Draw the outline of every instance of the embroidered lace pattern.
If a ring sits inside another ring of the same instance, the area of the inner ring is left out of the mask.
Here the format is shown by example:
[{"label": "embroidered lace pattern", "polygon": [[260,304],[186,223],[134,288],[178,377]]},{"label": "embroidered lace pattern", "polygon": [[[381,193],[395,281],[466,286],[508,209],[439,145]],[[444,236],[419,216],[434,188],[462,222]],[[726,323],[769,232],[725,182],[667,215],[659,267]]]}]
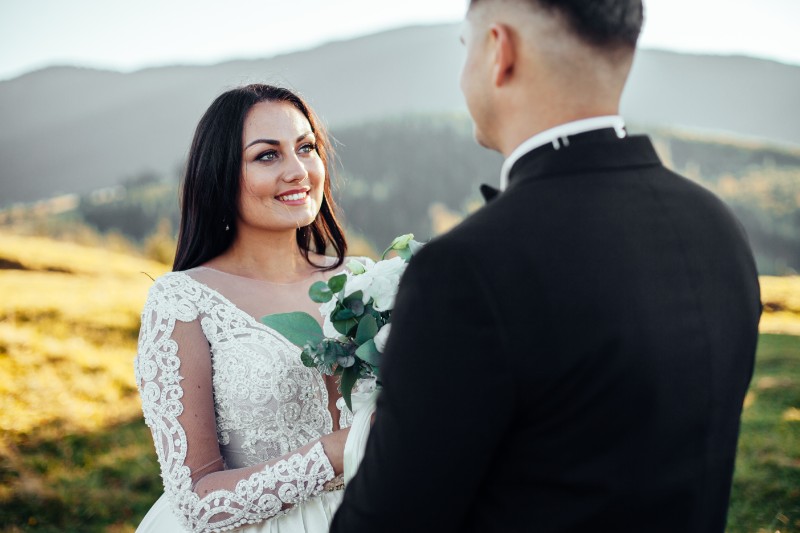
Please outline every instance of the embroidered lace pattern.
[{"label": "embroidered lace pattern", "polygon": [[[323,491],[327,483],[334,479],[333,469],[319,441],[305,451],[281,460],[276,459],[302,447],[332,430],[332,420],[327,408],[328,398],[322,375],[301,365],[297,349],[282,337],[242,311],[220,294],[183,273],[177,272],[160,277],[152,288],[143,312],[135,370],[146,422],[152,432],[167,496],[190,531],[222,531],[267,519],[287,511],[291,506]],[[221,488],[214,487],[202,498],[194,489],[201,483],[196,477],[204,466],[186,464],[192,441],[180,418],[184,410],[181,365],[180,341],[175,338],[176,322],[191,323],[198,320],[210,348],[216,427],[220,451],[227,470],[211,473],[219,478]]]},{"label": "embroidered lace pattern", "polygon": [[354,415],[346,405],[344,398],[339,398],[336,403],[336,406],[340,413],[339,421],[339,425],[342,429],[350,427],[352,424]]}]

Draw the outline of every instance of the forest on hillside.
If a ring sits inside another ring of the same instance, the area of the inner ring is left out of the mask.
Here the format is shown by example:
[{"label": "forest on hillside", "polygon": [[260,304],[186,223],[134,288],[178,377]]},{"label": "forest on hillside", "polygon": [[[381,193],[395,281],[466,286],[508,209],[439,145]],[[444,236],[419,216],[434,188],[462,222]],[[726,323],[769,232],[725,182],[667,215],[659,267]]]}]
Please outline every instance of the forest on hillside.
[{"label": "forest on hillside", "polygon": [[[477,189],[480,183],[497,184],[502,157],[474,144],[470,120],[464,115],[421,115],[338,128],[332,132],[338,157],[333,165],[336,174],[335,195],[350,237],[359,243],[358,253],[381,249],[397,234],[412,233],[424,241],[446,230],[483,203]],[[669,131],[650,132],[665,164],[712,190],[728,203],[744,226],[752,242],[761,274],[787,274],[800,271],[800,151],[682,134]],[[118,187],[96,191],[89,195],[63,197],[27,206],[17,206],[0,212],[0,224],[16,232],[42,234],[69,240],[113,240],[159,260],[168,262],[178,221],[179,175],[162,176],[149,172],[123,178]]]}]

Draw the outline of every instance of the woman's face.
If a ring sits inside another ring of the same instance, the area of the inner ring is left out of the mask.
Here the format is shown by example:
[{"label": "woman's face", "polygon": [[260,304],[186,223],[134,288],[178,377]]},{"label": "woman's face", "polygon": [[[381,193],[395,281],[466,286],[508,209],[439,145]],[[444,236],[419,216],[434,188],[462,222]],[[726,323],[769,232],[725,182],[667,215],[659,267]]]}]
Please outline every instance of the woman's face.
[{"label": "woman's face", "polygon": [[271,231],[287,231],[306,226],[313,222],[321,207],[324,189],[325,168],[316,148],[316,138],[307,119],[299,110],[289,103],[264,101],[253,106],[245,117],[243,132],[243,154],[238,226],[239,232],[248,228]]}]

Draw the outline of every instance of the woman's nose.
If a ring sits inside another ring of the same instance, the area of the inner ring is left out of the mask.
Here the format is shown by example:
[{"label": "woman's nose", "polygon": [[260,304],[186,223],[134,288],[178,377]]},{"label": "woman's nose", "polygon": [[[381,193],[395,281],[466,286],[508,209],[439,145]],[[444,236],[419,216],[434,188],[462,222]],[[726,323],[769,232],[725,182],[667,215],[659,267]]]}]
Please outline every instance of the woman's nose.
[{"label": "woman's nose", "polygon": [[285,182],[298,182],[303,181],[309,176],[305,165],[296,154],[294,154],[286,159],[287,165],[283,178]]}]

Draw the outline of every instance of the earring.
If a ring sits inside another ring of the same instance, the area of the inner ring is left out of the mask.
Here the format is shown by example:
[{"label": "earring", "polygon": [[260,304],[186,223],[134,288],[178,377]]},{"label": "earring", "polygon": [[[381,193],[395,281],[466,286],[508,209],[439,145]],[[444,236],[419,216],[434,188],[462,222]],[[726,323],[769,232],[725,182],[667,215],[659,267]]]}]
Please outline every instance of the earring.
[{"label": "earring", "polygon": [[230,228],[229,224],[226,224],[225,229],[226,232],[230,230]]}]

